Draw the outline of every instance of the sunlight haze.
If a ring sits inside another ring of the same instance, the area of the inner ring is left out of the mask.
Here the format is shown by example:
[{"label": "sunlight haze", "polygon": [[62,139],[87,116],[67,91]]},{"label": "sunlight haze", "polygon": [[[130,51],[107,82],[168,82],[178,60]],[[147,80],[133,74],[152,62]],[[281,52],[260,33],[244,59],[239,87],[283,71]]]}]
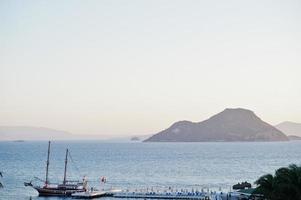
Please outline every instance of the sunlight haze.
[{"label": "sunlight haze", "polygon": [[278,1],[243,1],[239,0],[221,1],[146,1],[121,1],[89,1],[0,1],[0,126],[28,126],[47,127],[67,131],[75,134],[110,135],[115,136],[152,134],[163,130],[178,120],[202,121],[227,108],[244,108],[252,110],[265,121],[274,125],[284,121],[301,122],[301,1],[296,0]]}]

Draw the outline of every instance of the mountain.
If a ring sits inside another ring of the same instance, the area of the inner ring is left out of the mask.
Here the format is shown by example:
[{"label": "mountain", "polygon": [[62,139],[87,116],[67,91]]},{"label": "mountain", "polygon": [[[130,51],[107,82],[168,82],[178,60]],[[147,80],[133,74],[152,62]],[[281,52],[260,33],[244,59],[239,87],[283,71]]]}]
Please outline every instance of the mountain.
[{"label": "mountain", "polygon": [[[23,126],[0,126],[0,141],[12,141],[19,142],[29,140],[99,140],[107,142],[129,142],[130,138],[127,136],[114,136],[101,134],[97,135],[87,135],[89,134],[82,135],[78,135],[65,131],[48,128],[43,127]],[[145,135],[140,137],[141,140],[146,139]]]},{"label": "mountain", "polygon": [[283,122],[275,126],[276,128],[280,130],[287,135],[293,135],[301,137],[301,123],[298,123],[286,121],[287,122]]},{"label": "mountain", "polygon": [[47,128],[41,127],[21,126],[0,126],[0,140],[67,140],[71,138],[73,139],[77,137],[77,136],[72,134],[65,131],[58,130]]},{"label": "mountain", "polygon": [[219,113],[204,121],[200,122],[180,121],[175,123],[170,127],[152,136],[143,142],[193,142],[216,141],[286,141],[289,139],[282,132],[271,125],[263,121],[258,117],[251,111],[246,109],[238,108],[236,109],[226,109]]},{"label": "mountain", "polygon": [[301,137],[300,136],[290,135],[288,136],[289,140],[301,140]]},{"label": "mountain", "polygon": [[78,135],[65,131],[48,128],[43,127],[23,126],[0,126],[0,141],[13,141],[34,140],[106,140],[110,138],[111,139],[112,137],[101,135]]}]

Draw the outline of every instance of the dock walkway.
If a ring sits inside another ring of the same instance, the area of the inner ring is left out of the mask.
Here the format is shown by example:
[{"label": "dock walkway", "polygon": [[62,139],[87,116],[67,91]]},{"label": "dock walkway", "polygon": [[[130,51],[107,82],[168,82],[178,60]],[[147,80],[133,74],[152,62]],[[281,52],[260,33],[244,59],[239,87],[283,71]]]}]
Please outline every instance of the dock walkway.
[{"label": "dock walkway", "polygon": [[211,198],[205,193],[191,193],[187,194],[175,193],[158,193],[158,194],[154,192],[146,193],[138,193],[133,192],[129,193],[118,193],[113,195],[113,197],[118,198],[133,198],[152,199],[170,199],[189,200],[208,200]]}]

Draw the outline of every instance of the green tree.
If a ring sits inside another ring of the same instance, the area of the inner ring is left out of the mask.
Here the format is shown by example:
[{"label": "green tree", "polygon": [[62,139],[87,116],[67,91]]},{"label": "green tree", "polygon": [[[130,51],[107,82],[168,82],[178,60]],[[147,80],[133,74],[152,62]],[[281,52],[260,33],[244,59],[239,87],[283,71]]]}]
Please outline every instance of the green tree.
[{"label": "green tree", "polygon": [[259,178],[255,183],[257,187],[254,192],[255,193],[264,195],[265,198],[269,200],[301,200],[301,167],[296,165],[291,165],[288,167],[281,168],[276,171],[274,176],[270,174],[265,175]]},{"label": "green tree", "polygon": [[[2,182],[0,180],[0,188],[4,187],[3,186]],[[3,174],[0,170],[0,176],[2,179],[3,175]]]}]

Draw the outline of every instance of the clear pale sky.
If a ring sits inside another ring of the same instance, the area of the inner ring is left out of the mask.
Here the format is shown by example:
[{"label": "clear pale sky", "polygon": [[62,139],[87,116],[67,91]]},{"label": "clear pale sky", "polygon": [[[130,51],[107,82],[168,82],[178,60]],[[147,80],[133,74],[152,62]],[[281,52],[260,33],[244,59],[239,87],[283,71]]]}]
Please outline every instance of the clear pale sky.
[{"label": "clear pale sky", "polygon": [[170,126],[175,121],[182,120],[201,121],[225,109],[239,107],[250,109],[267,122],[274,124],[284,121],[301,122],[301,0],[252,0],[248,1],[240,0],[197,1],[183,0],[158,1],[154,0],[118,1],[107,0],[99,1],[25,1],[1,0],[0,5],[0,125],[17,125],[40,126],[69,131],[77,134],[122,135],[145,134],[155,133]]}]

